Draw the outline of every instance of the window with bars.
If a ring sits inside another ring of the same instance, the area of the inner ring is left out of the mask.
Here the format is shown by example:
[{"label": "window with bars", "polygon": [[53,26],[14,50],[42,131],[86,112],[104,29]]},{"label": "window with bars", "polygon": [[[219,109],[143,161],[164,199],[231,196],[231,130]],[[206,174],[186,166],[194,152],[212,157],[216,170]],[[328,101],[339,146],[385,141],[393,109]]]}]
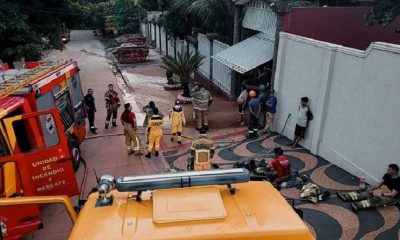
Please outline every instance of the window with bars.
[{"label": "window with bars", "polygon": [[56,96],[56,105],[58,108],[60,112],[62,122],[66,131],[68,129],[74,124],[74,119],[73,108],[71,102],[71,100],[69,96],[68,91],[65,91],[60,94]]}]

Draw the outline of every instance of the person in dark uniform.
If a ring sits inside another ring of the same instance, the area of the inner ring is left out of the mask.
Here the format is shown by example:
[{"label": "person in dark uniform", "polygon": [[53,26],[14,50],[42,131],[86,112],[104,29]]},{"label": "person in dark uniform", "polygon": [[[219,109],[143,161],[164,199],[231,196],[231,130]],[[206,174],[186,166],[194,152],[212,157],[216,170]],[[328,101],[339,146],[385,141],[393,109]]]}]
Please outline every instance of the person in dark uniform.
[{"label": "person in dark uniform", "polygon": [[98,129],[94,126],[95,113],[96,111],[95,100],[93,96],[93,89],[88,89],[87,93],[84,97],[84,102],[86,109],[87,115],[88,113],[88,118],[89,122],[90,130],[93,134],[97,134],[96,130]]},{"label": "person in dark uniform", "polygon": [[249,97],[252,99],[248,103],[250,115],[249,113],[248,129],[248,133],[247,138],[249,139],[253,138],[258,137],[258,134],[257,134],[259,126],[260,105],[260,102],[255,91],[251,90],[249,93]]}]

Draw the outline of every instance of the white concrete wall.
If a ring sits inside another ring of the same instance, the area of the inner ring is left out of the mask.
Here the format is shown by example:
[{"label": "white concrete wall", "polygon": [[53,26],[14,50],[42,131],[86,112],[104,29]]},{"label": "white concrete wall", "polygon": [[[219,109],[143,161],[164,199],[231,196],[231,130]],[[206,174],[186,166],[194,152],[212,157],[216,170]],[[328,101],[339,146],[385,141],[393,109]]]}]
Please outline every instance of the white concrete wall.
[{"label": "white concrete wall", "polygon": [[363,175],[371,182],[379,181],[385,171],[388,164],[399,162],[398,151],[400,144],[400,129],[397,124],[400,119],[400,101],[398,97],[400,92],[400,46],[383,43],[374,43],[365,51],[361,51],[297,36],[291,34],[281,33],[275,84],[278,96],[278,105],[275,130],[280,132],[288,114],[292,114],[284,134],[292,140],[296,121],[296,116],[299,99],[304,96],[308,96],[314,116],[307,131],[306,139],[300,143],[309,150],[357,176]]},{"label": "white concrete wall", "polygon": [[141,23],[140,25],[140,29],[141,33],[144,37],[148,37],[147,28],[147,23]]},{"label": "white concrete wall", "polygon": [[174,48],[174,43],[175,39],[173,37],[169,37],[168,42],[168,55],[174,57],[175,57]]},{"label": "white concrete wall", "polygon": [[199,69],[199,70],[205,77],[209,78],[210,76],[210,43],[206,35],[199,33],[198,34],[198,52],[205,57],[202,62],[202,64]]},{"label": "white concrete wall", "polygon": [[155,26],[152,22],[151,25],[151,31],[150,29],[151,33],[151,40],[155,41],[154,40],[156,39],[156,35],[154,34],[156,34],[154,30],[155,28]]},{"label": "white concrete wall", "polygon": [[156,26],[155,29],[156,27],[156,32],[155,39],[156,37],[155,41],[156,43],[156,47],[159,51],[160,49],[161,44],[160,41],[160,30],[159,32],[160,27],[158,25],[154,25]]},{"label": "white concrete wall", "polygon": [[165,32],[163,27],[161,27],[161,48],[162,54],[164,54],[165,56],[166,52],[166,42],[167,34]]},{"label": "white concrete wall", "polygon": [[177,58],[179,53],[182,56],[187,53],[187,42],[184,40],[182,40],[178,38],[176,42]]}]

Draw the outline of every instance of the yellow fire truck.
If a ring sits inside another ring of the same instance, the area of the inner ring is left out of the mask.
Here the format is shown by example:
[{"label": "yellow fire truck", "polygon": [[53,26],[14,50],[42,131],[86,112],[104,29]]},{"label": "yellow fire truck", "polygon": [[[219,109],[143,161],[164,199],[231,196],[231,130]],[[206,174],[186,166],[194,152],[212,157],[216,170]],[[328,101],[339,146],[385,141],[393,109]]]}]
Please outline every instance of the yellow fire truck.
[{"label": "yellow fire truck", "polygon": [[[24,197],[12,199],[0,199],[0,206],[52,203],[63,203],[70,215],[74,225],[69,237],[72,240],[95,239],[227,239],[311,240],[315,238],[305,223],[275,188],[269,182],[253,182],[249,180],[249,172],[244,169],[220,169],[207,171],[183,172],[121,177],[115,178],[110,175],[104,175],[99,179],[96,192],[90,194],[87,201],[78,215],[67,197]],[[7,225],[2,223],[3,237],[7,238]]]}]

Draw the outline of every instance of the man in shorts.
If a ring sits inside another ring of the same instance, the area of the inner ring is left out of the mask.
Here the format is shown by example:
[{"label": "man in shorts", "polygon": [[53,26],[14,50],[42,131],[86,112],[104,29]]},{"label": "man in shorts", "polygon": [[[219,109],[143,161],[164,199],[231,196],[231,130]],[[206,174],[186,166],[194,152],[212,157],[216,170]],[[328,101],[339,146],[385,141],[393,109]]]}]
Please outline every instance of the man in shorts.
[{"label": "man in shorts", "polygon": [[305,134],[307,128],[310,115],[310,111],[308,105],[308,101],[309,101],[308,97],[302,97],[300,103],[299,109],[297,115],[297,120],[295,130],[295,137],[293,141],[292,148],[296,147],[299,141],[303,138],[304,138]]}]

